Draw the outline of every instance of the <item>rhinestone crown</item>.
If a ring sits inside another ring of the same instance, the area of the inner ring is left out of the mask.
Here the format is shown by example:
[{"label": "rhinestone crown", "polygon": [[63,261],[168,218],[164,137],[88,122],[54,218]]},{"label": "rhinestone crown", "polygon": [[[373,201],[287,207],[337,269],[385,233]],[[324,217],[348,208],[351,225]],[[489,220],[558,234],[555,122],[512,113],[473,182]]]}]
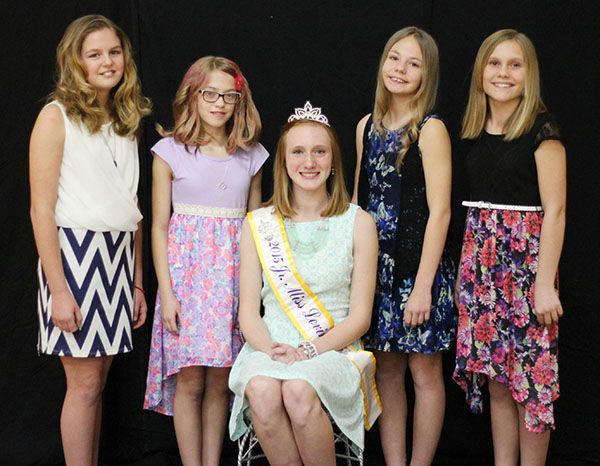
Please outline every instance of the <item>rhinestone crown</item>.
[{"label": "rhinestone crown", "polygon": [[303,108],[295,108],[295,113],[289,116],[288,121],[289,122],[296,120],[310,120],[325,124],[330,127],[329,122],[327,117],[321,113],[321,107],[313,107],[309,101],[306,102]]}]

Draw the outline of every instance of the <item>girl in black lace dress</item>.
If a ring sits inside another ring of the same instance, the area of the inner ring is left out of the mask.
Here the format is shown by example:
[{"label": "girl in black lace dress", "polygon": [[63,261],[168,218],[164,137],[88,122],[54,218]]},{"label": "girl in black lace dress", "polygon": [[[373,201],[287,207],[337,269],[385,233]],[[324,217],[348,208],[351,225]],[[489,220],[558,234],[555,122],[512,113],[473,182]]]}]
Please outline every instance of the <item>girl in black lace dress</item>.
[{"label": "girl in black lace dress", "polygon": [[434,456],[443,422],[445,402],[441,351],[449,348],[455,339],[456,315],[453,309],[454,265],[444,250],[450,214],[451,158],[450,141],[444,123],[432,112],[436,99],[438,79],[438,52],[434,39],[428,34],[414,26],[397,31],[388,41],[381,59],[373,114],[362,118],[357,127],[357,166],[354,200],[373,216],[377,226],[379,243],[378,273],[371,328],[364,339],[366,346],[374,350],[377,358],[377,384],[383,408],[378,421],[384,455],[388,466],[406,464],[406,435],[407,401],[404,387],[406,370],[410,368],[416,393],[411,465],[430,464]]},{"label": "girl in black lace dress", "polygon": [[565,151],[554,118],[548,114],[540,96],[538,65],[534,47],[526,36],[513,30],[501,30],[488,37],[480,47],[473,70],[468,107],[463,122],[462,138],[475,140],[465,160],[472,200],[463,203],[469,207],[463,244],[458,291],[459,322],[455,379],[467,394],[467,400],[474,412],[481,412],[481,384],[487,380],[490,394],[495,464],[517,464],[520,450],[521,464],[536,465],[545,463],[550,431],[554,427],[553,402],[559,395],[557,356],[558,319],[563,313],[555,288],[558,262],[561,254],[565,221],[566,177]]}]

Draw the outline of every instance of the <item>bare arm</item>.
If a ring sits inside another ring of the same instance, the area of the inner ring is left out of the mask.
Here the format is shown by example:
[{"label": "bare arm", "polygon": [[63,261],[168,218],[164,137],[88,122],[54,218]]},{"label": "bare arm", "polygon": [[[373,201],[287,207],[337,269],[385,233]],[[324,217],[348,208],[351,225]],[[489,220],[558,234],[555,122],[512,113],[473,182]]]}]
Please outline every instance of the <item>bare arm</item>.
[{"label": "bare arm", "polygon": [[249,190],[247,211],[251,211],[259,208],[262,200],[261,186],[262,178],[262,169],[260,169],[252,178]]},{"label": "bare arm", "polygon": [[564,146],[558,141],[552,140],[543,141],[535,152],[535,156],[540,193],[544,215],[540,236],[540,243],[538,261],[538,267],[535,284],[534,307],[539,322],[545,326],[558,321],[559,317],[564,313],[554,287],[556,274],[564,240],[566,195],[566,155]]},{"label": "bare arm", "polygon": [[147,312],[147,305],[144,292],[143,291],[143,274],[142,251],[143,239],[142,220],[138,224],[138,228],[135,234],[135,254],[134,277],[134,303],[133,324],[133,328],[138,328],[145,323]]},{"label": "bare arm", "polygon": [[356,204],[358,201],[358,186],[360,170],[363,148],[363,136],[365,127],[368,120],[371,115],[372,114],[368,114],[359,121],[356,128],[356,164],[354,181],[354,185],[352,197],[352,202]]},{"label": "bare arm", "polygon": [[63,152],[65,133],[63,117],[58,107],[53,104],[42,109],[33,129],[30,141],[30,166],[31,208],[30,212],[36,245],[52,297],[52,318],[55,325],[63,331],[74,332],[81,326],[82,318],[79,308],[67,285],[63,269],[55,215],[55,208],[58,192],[58,183]]},{"label": "bare arm", "polygon": [[271,355],[273,344],[269,332],[260,315],[262,279],[262,270],[252,233],[247,217],[243,224],[240,243],[240,294],[238,315],[241,329],[245,339],[254,349]]},{"label": "bare arm", "polygon": [[375,289],[378,252],[378,245],[376,227],[370,215],[360,209],[356,216],[353,237],[354,268],[352,273],[352,277],[349,312],[348,317],[341,322],[323,336],[313,340],[319,354],[331,350],[338,350],[347,346],[365,334],[370,325],[373,301]]},{"label": "bare arm", "polygon": [[153,167],[152,198],[152,250],[155,269],[160,293],[161,305],[160,312],[163,325],[167,331],[175,335],[179,333],[177,322],[181,314],[180,305],[173,292],[168,263],[168,231],[170,216],[172,171],[169,165],[158,156],[154,154]]},{"label": "bare arm", "polygon": [[420,261],[413,290],[406,305],[404,315],[404,322],[410,326],[417,326],[428,320],[430,315],[432,297],[431,290],[445,244],[450,219],[451,187],[452,168],[451,163],[451,144],[446,128],[440,120],[431,117],[423,126],[419,140],[425,178],[427,203],[429,210],[429,216],[425,231]]}]

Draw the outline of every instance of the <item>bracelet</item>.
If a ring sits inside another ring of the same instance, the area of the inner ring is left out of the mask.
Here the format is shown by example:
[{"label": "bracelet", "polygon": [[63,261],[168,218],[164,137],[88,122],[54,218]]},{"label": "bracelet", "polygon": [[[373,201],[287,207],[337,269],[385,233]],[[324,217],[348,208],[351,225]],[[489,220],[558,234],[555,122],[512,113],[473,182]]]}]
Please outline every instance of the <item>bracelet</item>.
[{"label": "bracelet", "polygon": [[301,348],[304,353],[306,357],[306,359],[311,359],[317,356],[318,356],[318,351],[315,345],[312,341],[306,341],[301,343],[300,342],[299,348]]},{"label": "bracelet", "polygon": [[135,289],[139,290],[140,291],[145,295],[145,290],[143,288],[136,285],[134,285]]}]

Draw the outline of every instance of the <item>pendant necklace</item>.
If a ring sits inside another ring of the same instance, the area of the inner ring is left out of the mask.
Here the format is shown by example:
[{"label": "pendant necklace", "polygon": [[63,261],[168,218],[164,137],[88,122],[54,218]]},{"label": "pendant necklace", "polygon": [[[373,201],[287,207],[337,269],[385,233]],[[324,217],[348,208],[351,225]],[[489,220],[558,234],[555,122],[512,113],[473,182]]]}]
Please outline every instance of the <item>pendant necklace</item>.
[{"label": "pendant necklace", "polygon": [[309,256],[318,252],[325,242],[329,228],[328,222],[330,218],[326,217],[321,220],[317,229],[313,234],[310,241],[301,241],[297,235],[295,223],[287,218],[284,221],[289,240],[290,246],[293,251],[305,256]]},{"label": "pendant necklace", "polygon": [[116,155],[116,135],[112,129],[112,125],[109,125],[107,131],[110,136],[111,130],[113,134],[112,141],[113,141],[113,145],[112,149],[107,138],[104,133],[104,129],[102,127],[100,133],[100,134],[105,145],[109,151],[111,155],[113,162],[113,163],[117,168]]},{"label": "pendant necklace", "polygon": [[230,164],[231,159],[231,155],[229,158],[225,163],[226,166],[224,174],[222,178],[218,176],[218,175],[211,165],[212,161],[211,162],[211,157],[205,155],[206,158],[208,162],[207,165],[209,169],[217,179],[218,181],[218,185],[217,183],[218,188],[222,190],[226,190],[227,188],[226,179],[228,172]]}]

